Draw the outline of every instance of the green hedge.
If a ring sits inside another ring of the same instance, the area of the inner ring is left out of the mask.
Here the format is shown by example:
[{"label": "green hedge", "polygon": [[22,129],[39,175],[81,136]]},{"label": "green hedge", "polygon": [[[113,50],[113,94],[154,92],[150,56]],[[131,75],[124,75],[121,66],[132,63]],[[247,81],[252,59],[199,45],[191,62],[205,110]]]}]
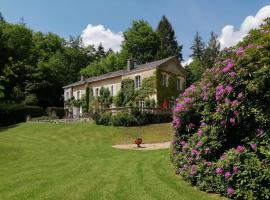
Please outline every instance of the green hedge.
[{"label": "green hedge", "polygon": [[0,104],[0,126],[3,126],[10,125],[22,122],[26,120],[26,116],[29,115],[32,117],[39,117],[45,115],[45,114],[44,110],[40,107],[34,106],[28,106],[21,104]]},{"label": "green hedge", "polygon": [[132,126],[136,126],[148,124],[162,123],[169,122],[172,120],[172,114],[159,114],[143,113],[138,109],[131,109],[129,113],[129,111],[118,112],[116,115],[112,115],[111,112],[95,112],[92,117],[96,124],[100,125],[104,125],[109,126],[107,125],[120,126],[125,126],[127,127]]}]

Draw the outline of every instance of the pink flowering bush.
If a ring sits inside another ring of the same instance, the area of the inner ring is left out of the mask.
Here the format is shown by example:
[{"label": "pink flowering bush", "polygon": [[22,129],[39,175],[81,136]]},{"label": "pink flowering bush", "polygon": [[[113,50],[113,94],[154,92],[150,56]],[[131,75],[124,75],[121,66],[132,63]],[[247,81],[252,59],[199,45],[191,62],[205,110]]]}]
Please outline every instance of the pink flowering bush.
[{"label": "pink flowering bush", "polygon": [[194,185],[205,191],[212,192],[217,192],[230,198],[243,199],[266,199],[270,198],[270,151],[269,143],[270,109],[270,23],[267,19],[264,24],[257,30],[252,30],[246,38],[236,46],[221,52],[213,67],[206,71],[201,81],[192,85],[181,94],[177,102],[174,112],[174,118],[173,125],[175,132],[171,157],[176,169],[176,172],[180,174],[188,181]]}]

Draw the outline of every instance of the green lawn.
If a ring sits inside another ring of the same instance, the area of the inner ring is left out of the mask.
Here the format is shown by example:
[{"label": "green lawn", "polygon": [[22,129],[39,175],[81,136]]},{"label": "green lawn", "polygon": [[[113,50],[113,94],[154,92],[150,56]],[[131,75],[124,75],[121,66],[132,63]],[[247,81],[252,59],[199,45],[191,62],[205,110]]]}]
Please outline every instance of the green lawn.
[{"label": "green lawn", "polygon": [[59,124],[30,124],[24,123],[12,127],[0,129],[0,199],[6,200],[19,199],[17,200],[30,199],[49,199],[53,200],[60,199],[84,199],[97,200],[101,199],[116,200],[145,200],[158,199],[163,200],[170,199],[174,200],[189,199],[197,200],[212,199],[220,199],[219,197],[201,192],[184,182],[179,176],[175,175],[169,160],[169,150],[144,151],[124,150],[110,148],[112,144],[128,142],[132,142],[137,133],[147,142],[167,141],[171,136],[170,124],[165,124],[145,126],[141,128],[124,128],[97,126],[91,123]]}]

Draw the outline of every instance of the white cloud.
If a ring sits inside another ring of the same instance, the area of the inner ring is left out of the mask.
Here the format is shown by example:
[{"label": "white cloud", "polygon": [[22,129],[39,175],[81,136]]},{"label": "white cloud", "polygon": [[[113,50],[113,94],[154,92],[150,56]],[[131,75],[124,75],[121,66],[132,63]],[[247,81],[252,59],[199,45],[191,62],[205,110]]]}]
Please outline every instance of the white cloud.
[{"label": "white cloud", "polygon": [[106,51],[107,50],[110,48],[115,51],[119,51],[121,48],[121,43],[123,40],[123,36],[122,32],[118,32],[118,33],[113,32],[109,29],[106,29],[103,25],[99,24],[100,25],[95,26],[91,24],[88,24],[86,28],[82,31],[82,36],[81,34],[82,40],[84,45],[94,45],[96,48],[101,42],[104,47]]},{"label": "white cloud", "polygon": [[243,39],[251,29],[257,28],[263,21],[266,17],[270,17],[270,5],[269,5],[260,9],[255,16],[247,16],[241,25],[240,30],[236,31],[235,29],[234,31],[234,26],[230,25],[226,25],[222,30],[221,36],[219,37],[219,41],[221,45],[221,48],[229,47],[234,45],[236,44]]},{"label": "white cloud", "polygon": [[189,58],[185,61],[181,62],[181,64],[184,68],[187,64],[188,65],[194,60],[191,58]]}]

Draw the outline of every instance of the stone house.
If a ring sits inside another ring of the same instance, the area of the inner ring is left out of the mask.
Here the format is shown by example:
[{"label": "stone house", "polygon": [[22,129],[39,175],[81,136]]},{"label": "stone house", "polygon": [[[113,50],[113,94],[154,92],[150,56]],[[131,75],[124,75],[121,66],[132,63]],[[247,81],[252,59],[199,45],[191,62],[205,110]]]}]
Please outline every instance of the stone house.
[{"label": "stone house", "polygon": [[[116,96],[121,88],[121,81],[128,78],[133,79],[135,84],[135,89],[139,89],[144,79],[154,76],[156,79],[155,90],[154,94],[149,95],[149,98],[154,99],[157,104],[157,107],[162,107],[165,100],[168,107],[172,107],[175,99],[184,88],[185,87],[186,73],[185,69],[181,65],[176,57],[168,57],[168,58],[147,63],[139,65],[137,65],[130,60],[128,60],[127,64],[127,68],[119,71],[112,72],[95,77],[92,77],[85,79],[82,77],[80,81],[67,85],[63,87],[64,91],[64,100],[67,101],[73,96],[76,100],[81,99],[84,94],[85,96],[85,90],[87,86],[91,88],[94,96],[98,96],[100,91],[101,87],[108,88],[110,92],[111,96]],[[144,101],[137,102],[141,106],[139,107],[144,107]],[[80,114],[82,114],[82,110],[80,107]]]}]

